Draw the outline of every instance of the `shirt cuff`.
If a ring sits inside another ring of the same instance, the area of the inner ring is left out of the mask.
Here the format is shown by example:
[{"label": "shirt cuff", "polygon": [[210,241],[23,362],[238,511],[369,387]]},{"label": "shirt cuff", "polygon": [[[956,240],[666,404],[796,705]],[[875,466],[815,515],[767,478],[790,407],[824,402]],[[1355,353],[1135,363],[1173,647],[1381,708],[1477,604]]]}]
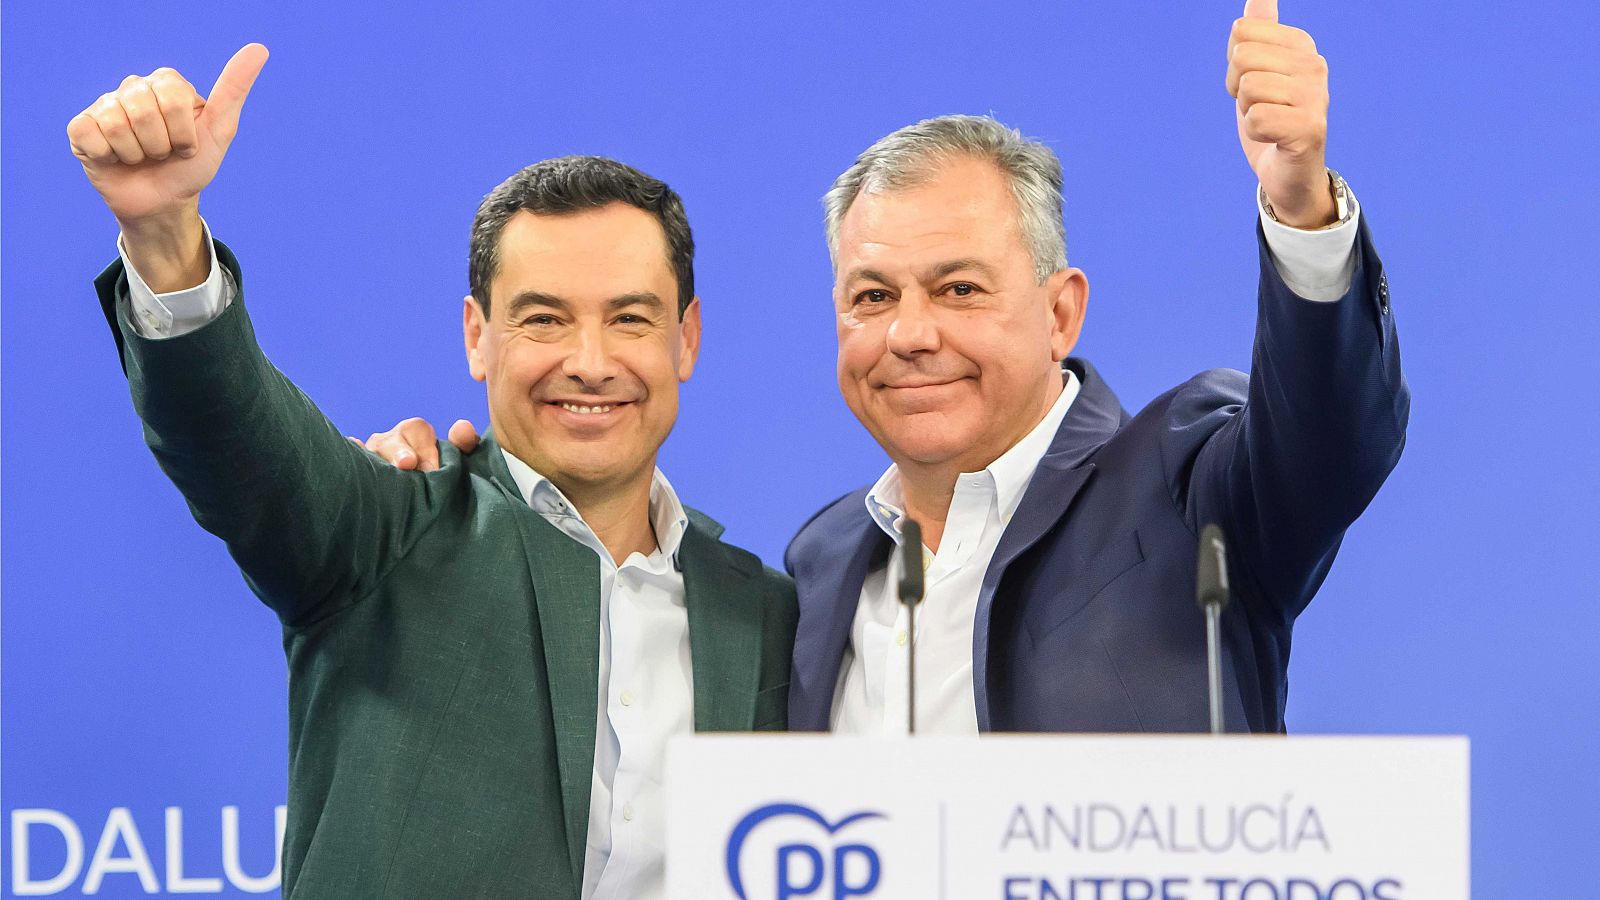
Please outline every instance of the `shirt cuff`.
[{"label": "shirt cuff", "polygon": [[212,237],[208,225],[202,220],[205,244],[211,258],[208,278],[196,287],[155,295],[129,260],[120,233],[117,241],[118,251],[128,277],[133,329],[141,336],[150,339],[162,339],[176,337],[195,331],[218,317],[233,300],[237,290],[230,275],[222,269],[212,248]]},{"label": "shirt cuff", "polygon": [[1298,296],[1310,301],[1329,302],[1338,300],[1349,291],[1356,265],[1355,241],[1360,221],[1360,206],[1354,195],[1350,194],[1351,214],[1347,220],[1331,228],[1312,230],[1299,229],[1274,220],[1262,206],[1262,193],[1258,185],[1256,196],[1259,213],[1268,250],[1284,283]]}]

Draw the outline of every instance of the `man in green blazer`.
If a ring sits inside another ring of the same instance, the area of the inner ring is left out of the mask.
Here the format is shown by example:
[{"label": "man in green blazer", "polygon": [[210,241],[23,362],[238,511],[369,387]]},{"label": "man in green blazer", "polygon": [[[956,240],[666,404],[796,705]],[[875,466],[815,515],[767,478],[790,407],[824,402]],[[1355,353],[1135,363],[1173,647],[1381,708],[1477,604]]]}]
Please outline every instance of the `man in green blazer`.
[{"label": "man in green blazer", "polygon": [[492,433],[470,456],[446,449],[442,467],[426,473],[396,470],[348,441],[260,351],[247,313],[239,263],[199,219],[198,195],[216,174],[267,51],[253,44],[238,52],[206,100],[170,68],[130,79],[70,121],[73,152],[121,225],[121,258],[96,281],[151,449],[205,528],[225,540],[252,589],[280,616],[290,675],[290,798],[282,877],[285,897],[658,897],[663,890],[662,751],[674,733],[784,728],[796,609],[792,584],[750,554],[719,541],[720,526],[683,506],[654,464],[699,349],[699,304],[692,291],[692,239],[678,198],[666,185],[611,160],[576,156],[537,164],[515,174],[486,198],[476,217],[463,331],[472,376],[487,383]]}]

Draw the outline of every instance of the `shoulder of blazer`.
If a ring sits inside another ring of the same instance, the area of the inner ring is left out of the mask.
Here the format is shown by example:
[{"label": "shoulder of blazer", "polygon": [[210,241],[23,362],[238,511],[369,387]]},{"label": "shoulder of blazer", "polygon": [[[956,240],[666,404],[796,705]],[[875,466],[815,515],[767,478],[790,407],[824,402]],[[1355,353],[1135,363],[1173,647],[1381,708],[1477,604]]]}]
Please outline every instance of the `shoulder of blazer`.
[{"label": "shoulder of blazer", "polygon": [[721,524],[704,513],[686,505],[684,509],[689,521],[689,528],[697,532],[705,539],[701,544],[703,548],[716,552],[720,552],[727,564],[741,575],[748,579],[762,575],[763,565],[756,555],[734,545],[725,542],[720,538],[725,529]]},{"label": "shoulder of blazer", "polygon": [[[827,503],[805,521],[796,532],[796,538],[803,534],[815,524],[853,498],[863,498],[870,487],[861,487],[848,492]],[[852,506],[846,506],[845,511],[851,510]],[[859,507],[859,503],[853,505]]]},{"label": "shoulder of blazer", "polygon": [[865,509],[864,498],[871,487],[862,487],[845,494],[826,504],[803,523],[786,548],[784,560],[785,567],[791,576],[795,574],[797,563],[814,555],[811,546],[816,535],[837,536],[841,528],[858,524],[860,519],[870,519]]}]

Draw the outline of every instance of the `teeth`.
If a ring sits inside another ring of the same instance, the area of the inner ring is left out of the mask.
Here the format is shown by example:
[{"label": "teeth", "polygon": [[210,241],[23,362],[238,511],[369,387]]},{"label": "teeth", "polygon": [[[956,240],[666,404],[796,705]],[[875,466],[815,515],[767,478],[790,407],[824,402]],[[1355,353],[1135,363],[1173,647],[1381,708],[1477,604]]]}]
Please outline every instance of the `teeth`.
[{"label": "teeth", "polygon": [[563,402],[561,405],[564,410],[580,414],[597,414],[609,412],[615,407],[611,405],[597,406],[586,406]]}]

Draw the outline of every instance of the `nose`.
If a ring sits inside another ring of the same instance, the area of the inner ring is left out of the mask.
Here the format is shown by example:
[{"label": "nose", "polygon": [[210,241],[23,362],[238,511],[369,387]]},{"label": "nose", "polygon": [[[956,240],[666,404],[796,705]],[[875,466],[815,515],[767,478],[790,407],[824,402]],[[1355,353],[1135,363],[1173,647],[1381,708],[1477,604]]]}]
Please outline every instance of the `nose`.
[{"label": "nose", "polygon": [[935,353],[940,347],[940,335],[938,325],[934,318],[934,310],[929,298],[924,295],[908,293],[902,296],[896,305],[894,318],[889,325],[886,336],[887,350],[902,358],[909,359],[920,353]]},{"label": "nose", "polygon": [[588,328],[581,328],[576,331],[571,349],[563,362],[562,373],[588,388],[600,388],[617,375],[618,369],[602,327],[596,326]]}]

